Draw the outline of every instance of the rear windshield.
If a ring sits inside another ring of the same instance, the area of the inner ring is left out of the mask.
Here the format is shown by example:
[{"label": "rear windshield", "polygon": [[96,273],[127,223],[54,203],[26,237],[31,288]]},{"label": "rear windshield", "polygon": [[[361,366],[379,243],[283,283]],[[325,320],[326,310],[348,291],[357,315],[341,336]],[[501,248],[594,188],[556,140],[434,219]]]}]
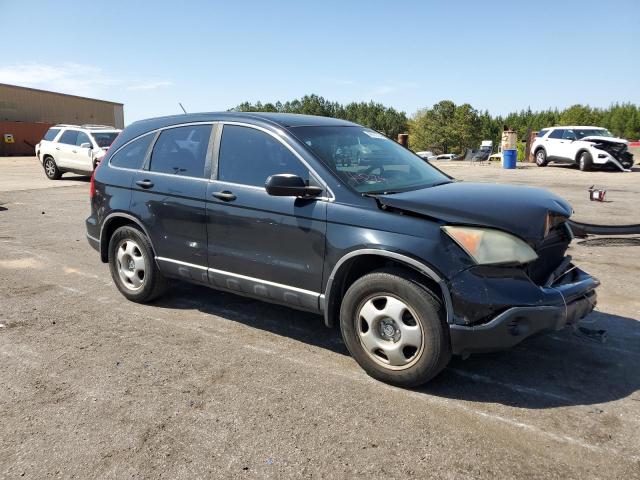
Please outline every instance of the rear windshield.
[{"label": "rear windshield", "polygon": [[450,182],[450,178],[401,145],[372,130],[362,127],[295,127],[290,129],[296,137],[302,141],[330,169],[349,186],[358,192],[365,193],[377,193],[413,190]]},{"label": "rear windshield", "polygon": [[43,138],[43,140],[49,141],[53,141],[54,139],[60,131],[60,129],[58,128],[50,128],[45,134]]},{"label": "rear windshield", "polygon": [[117,136],[118,136],[119,132],[93,132],[92,135],[99,147],[104,148],[109,147],[113,142]]}]

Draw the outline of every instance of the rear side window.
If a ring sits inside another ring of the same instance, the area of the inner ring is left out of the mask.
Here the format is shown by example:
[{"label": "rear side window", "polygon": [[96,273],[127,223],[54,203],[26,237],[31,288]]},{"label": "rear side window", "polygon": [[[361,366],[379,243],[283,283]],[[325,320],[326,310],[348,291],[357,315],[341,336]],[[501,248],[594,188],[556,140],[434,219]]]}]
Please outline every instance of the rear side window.
[{"label": "rear side window", "polygon": [[551,132],[548,138],[561,139],[563,136],[564,130],[562,129],[556,129]]},{"label": "rear side window", "polygon": [[54,128],[50,128],[46,133],[43,138],[43,140],[49,141],[53,141],[54,139],[60,131],[60,129]]},{"label": "rear side window", "polygon": [[78,132],[76,140],[76,145],[79,146],[83,144],[84,143],[88,143],[92,146],[91,140],[90,140],[88,135],[83,132]]},{"label": "rear side window", "polygon": [[537,134],[536,137],[542,137],[547,134],[549,130],[547,129],[542,129],[544,130],[540,130]]},{"label": "rear side window", "polygon": [[261,131],[253,128],[231,125],[224,125],[219,153],[218,172],[218,180],[228,182],[263,187],[268,177],[277,174],[294,174],[299,176],[304,180],[309,180],[309,171],[290,150],[285,147],[280,141]]},{"label": "rear side window", "polygon": [[184,176],[197,177],[205,177],[205,160],[211,132],[212,125],[193,125],[167,129],[162,132],[155,144],[152,152],[149,170],[154,172]]},{"label": "rear side window", "polygon": [[62,135],[59,141],[59,143],[71,145],[76,145],[76,140],[78,135],[78,131],[72,130],[66,130]]},{"label": "rear side window", "polygon": [[152,134],[148,134],[133,141],[116,152],[110,159],[110,165],[121,168],[136,169],[141,168],[143,162],[154,135]]}]

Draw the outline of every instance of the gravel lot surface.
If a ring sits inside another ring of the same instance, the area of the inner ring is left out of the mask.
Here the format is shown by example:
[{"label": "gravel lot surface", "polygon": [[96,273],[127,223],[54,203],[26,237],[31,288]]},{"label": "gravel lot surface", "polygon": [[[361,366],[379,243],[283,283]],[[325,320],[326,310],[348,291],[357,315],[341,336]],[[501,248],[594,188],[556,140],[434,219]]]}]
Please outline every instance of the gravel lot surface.
[{"label": "gravel lot surface", "polygon": [[[35,158],[0,159],[0,478],[368,478],[640,478],[640,235],[605,241],[576,241],[570,251],[580,266],[601,279],[598,311],[589,317],[590,327],[608,330],[608,341],[602,345],[566,330],[530,340],[509,351],[456,360],[431,384],[415,390],[403,390],[371,380],[348,355],[337,332],[323,328],[321,317],[180,283],[153,305],[129,304],[114,287],[107,268],[85,241],[84,220],[88,213],[88,178],[67,175],[59,182],[47,181]],[[640,173],[582,172],[565,167],[521,168],[513,171],[452,163],[438,164],[456,178],[544,186],[573,202],[576,220],[604,223],[640,223]],[[586,189],[593,184],[607,190],[608,203],[589,202]]]}]

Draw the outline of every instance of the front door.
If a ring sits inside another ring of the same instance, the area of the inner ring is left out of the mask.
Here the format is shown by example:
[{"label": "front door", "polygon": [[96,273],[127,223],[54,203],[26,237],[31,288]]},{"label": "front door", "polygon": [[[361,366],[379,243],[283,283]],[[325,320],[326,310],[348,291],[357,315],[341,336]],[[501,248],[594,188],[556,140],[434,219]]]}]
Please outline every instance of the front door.
[{"label": "front door", "polygon": [[[86,133],[78,131],[75,147],[71,149],[71,154],[70,159],[76,169],[83,171],[91,172],[93,170],[92,153],[93,143]],[[87,144],[92,147],[86,147]]]},{"label": "front door", "polygon": [[201,124],[169,128],[161,131],[154,145],[147,165],[134,175],[131,210],[146,225],[160,268],[165,274],[207,284],[207,237],[205,196],[210,175],[209,146],[212,124]]},{"label": "front door", "polygon": [[210,281],[219,288],[238,291],[272,301],[314,311],[318,310],[325,251],[326,215],[326,202],[320,199],[308,200],[292,197],[277,197],[268,195],[264,187],[266,179],[271,175],[284,173],[295,174],[310,182],[315,182],[307,166],[279,139],[263,130],[247,126],[225,124],[222,130],[219,151],[216,178],[210,183],[207,193],[207,226],[209,242],[208,252]]}]

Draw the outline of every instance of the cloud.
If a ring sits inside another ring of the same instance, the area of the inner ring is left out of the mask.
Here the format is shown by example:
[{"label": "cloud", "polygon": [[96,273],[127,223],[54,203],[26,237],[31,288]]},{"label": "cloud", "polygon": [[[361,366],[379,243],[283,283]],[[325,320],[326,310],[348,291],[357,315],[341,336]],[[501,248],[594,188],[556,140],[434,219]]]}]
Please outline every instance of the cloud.
[{"label": "cloud", "polygon": [[140,84],[132,85],[127,87],[128,90],[153,90],[158,88],[165,87],[173,85],[173,82],[169,81],[159,81],[155,82],[152,82]]},{"label": "cloud", "polygon": [[118,82],[110,77],[99,67],[74,63],[65,63],[58,65],[52,65],[33,63],[27,63],[4,66],[0,66],[0,83],[6,83],[61,92],[78,95],[90,96],[100,94],[104,88],[114,85]]},{"label": "cloud", "polygon": [[99,67],[92,65],[73,63],[64,63],[57,65],[34,63],[24,63],[5,66],[0,66],[0,83],[5,83],[41,89],[82,96],[96,97],[106,94],[112,95],[114,86],[121,88],[129,84],[125,89],[134,91],[151,90],[172,85],[174,83],[168,80],[150,81],[144,78],[130,79],[113,76]]},{"label": "cloud", "polygon": [[397,92],[401,90],[414,89],[419,87],[419,84],[415,82],[401,82],[397,83],[377,86],[368,91],[366,95],[372,97],[384,96],[393,93]]}]

